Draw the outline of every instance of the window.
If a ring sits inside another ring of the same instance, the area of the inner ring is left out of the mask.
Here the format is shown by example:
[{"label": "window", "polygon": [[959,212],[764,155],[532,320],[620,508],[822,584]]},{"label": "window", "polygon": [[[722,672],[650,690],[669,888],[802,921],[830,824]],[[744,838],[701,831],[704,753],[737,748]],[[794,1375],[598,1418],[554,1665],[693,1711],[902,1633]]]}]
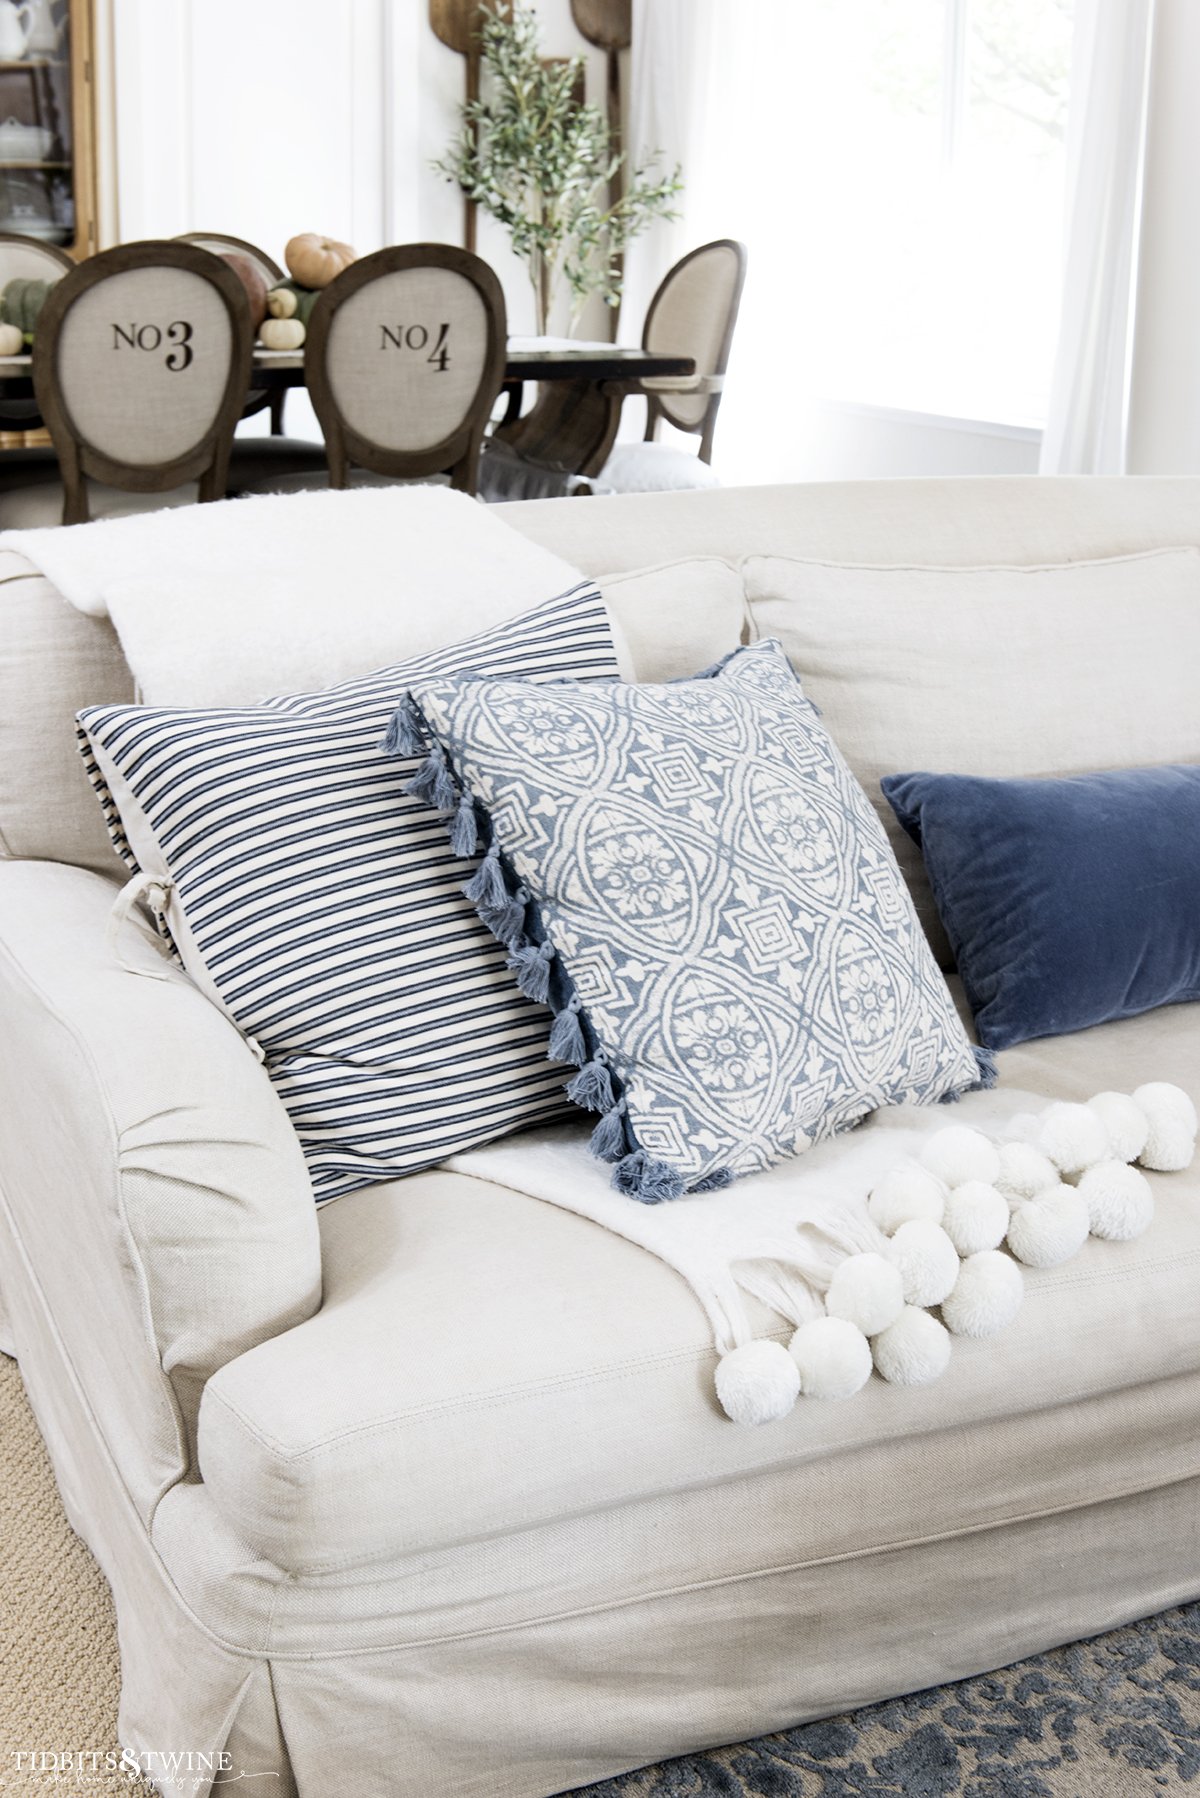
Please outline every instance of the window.
[{"label": "window", "polygon": [[[880,34],[867,74],[861,127],[877,163],[890,162],[889,179],[844,197],[869,227],[858,258],[859,280],[870,289],[872,260],[891,295],[870,325],[864,316],[857,351],[842,332],[838,375],[843,396],[1003,422],[1040,423],[1044,417],[1058,317],[1062,259],[1066,116],[1072,29],[1072,0],[914,0],[880,7]],[[826,323],[832,341],[840,335],[832,320]]]},{"label": "window", "polygon": [[718,456],[739,448],[730,479],[785,478],[781,458],[755,456],[754,433],[776,438],[790,397],[833,400],[1010,425],[1040,425],[1044,420],[1058,321],[1064,229],[1065,135],[1074,0],[719,0],[716,39],[708,53],[703,138],[688,156],[685,214],[688,241],[732,233],[748,240],[752,258]]}]

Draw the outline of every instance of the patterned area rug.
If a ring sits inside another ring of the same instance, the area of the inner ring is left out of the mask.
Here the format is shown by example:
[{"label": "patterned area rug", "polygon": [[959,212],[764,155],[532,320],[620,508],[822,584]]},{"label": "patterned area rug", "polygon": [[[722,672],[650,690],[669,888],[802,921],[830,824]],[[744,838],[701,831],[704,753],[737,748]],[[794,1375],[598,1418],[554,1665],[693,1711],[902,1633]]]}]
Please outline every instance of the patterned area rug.
[{"label": "patterned area rug", "polygon": [[692,1756],[585,1788],[587,1798],[899,1798],[1131,1798],[1187,1789],[1200,1794],[1200,1604],[1193,1604],[1087,1642],[1055,1650],[1002,1671],[710,1753]]},{"label": "patterned area rug", "polygon": [[[1136,1798],[1187,1789],[1200,1798],[1200,1603],[1049,1654],[1004,1671],[732,1747],[679,1760],[588,1787],[585,1798],[1111,1798]],[[106,1749],[115,1745],[119,1664],[109,1588],[87,1549],[70,1530],[14,1363],[0,1355],[0,1798],[57,1794],[59,1798],[154,1798],[143,1782],[100,1773],[81,1781],[17,1770],[15,1752],[34,1747]]]}]

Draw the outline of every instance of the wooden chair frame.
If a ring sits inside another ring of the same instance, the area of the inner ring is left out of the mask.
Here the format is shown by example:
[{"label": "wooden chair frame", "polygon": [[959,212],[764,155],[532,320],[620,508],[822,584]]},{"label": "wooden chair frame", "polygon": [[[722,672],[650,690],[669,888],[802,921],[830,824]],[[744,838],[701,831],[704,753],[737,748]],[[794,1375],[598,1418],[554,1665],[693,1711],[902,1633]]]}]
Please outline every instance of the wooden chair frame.
[{"label": "wooden chair frame", "polygon": [[[473,496],[477,488],[479,459],[486,426],[503,382],[507,355],[506,310],[501,285],[490,266],[471,253],[439,242],[387,247],[350,264],[321,294],[310,315],[305,346],[305,379],[324,435],[332,488],[345,488],[351,464],[388,476],[411,479],[434,473],[449,473],[452,486]],[[359,435],[347,424],[334,398],[328,375],[327,353],[331,328],[339,307],[374,279],[421,266],[446,268],[466,278],[482,297],[487,313],[488,337],[483,368],[472,405],[457,430],[437,444],[421,451],[399,451],[385,448]]]},{"label": "wooden chair frame", "polygon": [[[192,479],[199,479],[201,503],[225,497],[231,446],[251,374],[253,329],[243,283],[220,258],[195,246],[169,241],[146,240],[101,252],[77,267],[52,289],[40,315],[33,345],[32,370],[35,394],[57,454],[64,487],[63,524],[89,521],[86,479],[91,477],[126,491],[145,493],[169,491]],[[216,289],[228,312],[232,335],[230,364],[224,391],[214,421],[200,442],[185,454],[157,465],[126,464],[94,448],[83,439],[58,388],[57,373],[59,339],[65,319],[76,299],[109,276],[135,269],[159,266],[180,268],[200,277]]]},{"label": "wooden chair frame", "polygon": [[[287,279],[285,272],[268,254],[256,245],[227,233],[217,232],[190,232],[177,235],[172,241],[191,244],[203,248],[215,242],[225,245],[231,253],[241,253],[261,264],[270,272],[272,283],[277,284]],[[284,391],[268,392],[264,390],[253,390],[246,398],[240,415],[244,419],[254,416],[264,410],[269,410],[272,436],[283,435],[283,415],[286,396]]]},{"label": "wooden chair frame", "polygon": [[660,423],[663,419],[680,431],[701,436],[699,459],[711,464],[716,421],[745,279],[748,257],[745,245],[734,239],[718,239],[697,247],[674,264],[660,283],[650,303],[643,329],[642,348],[649,348],[649,332],[658,305],[679,271],[697,258],[715,249],[724,248],[734,252],[737,270],[726,327],[720,344],[715,367],[708,378],[713,382],[703,415],[698,422],[682,422],[671,414],[669,393],[646,392],[647,414],[643,441],[655,441]]}]

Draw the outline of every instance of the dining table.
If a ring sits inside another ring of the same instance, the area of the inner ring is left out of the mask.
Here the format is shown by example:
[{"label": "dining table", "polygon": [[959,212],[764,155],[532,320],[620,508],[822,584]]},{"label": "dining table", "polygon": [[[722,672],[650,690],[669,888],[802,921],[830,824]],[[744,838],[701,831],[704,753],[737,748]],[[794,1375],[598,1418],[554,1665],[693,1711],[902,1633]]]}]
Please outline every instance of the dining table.
[{"label": "dining table", "polygon": [[[527,460],[559,472],[591,476],[599,473],[615,439],[624,400],[647,380],[685,386],[695,372],[695,361],[687,356],[605,343],[556,338],[509,337],[503,387],[507,406],[493,433]],[[304,351],[273,351],[255,347],[247,392],[277,392],[305,385]],[[0,357],[0,403],[33,398],[30,355]],[[523,410],[525,391],[532,385],[538,390],[529,410]]]}]

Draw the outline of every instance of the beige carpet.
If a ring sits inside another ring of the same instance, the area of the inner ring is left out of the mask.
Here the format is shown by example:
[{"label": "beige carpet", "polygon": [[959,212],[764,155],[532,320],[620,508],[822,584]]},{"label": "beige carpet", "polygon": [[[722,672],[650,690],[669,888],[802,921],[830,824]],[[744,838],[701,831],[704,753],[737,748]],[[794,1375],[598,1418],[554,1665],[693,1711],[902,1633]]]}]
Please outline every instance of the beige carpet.
[{"label": "beige carpet", "polygon": [[17,1770],[16,1757],[22,1751],[119,1753],[116,1720],[119,1668],[114,1614],[108,1585],[86,1547],[70,1529],[56,1490],[48,1458],[27,1404],[16,1363],[0,1354],[0,1659],[0,1793],[50,1795],[140,1798],[152,1788],[121,1773],[61,1777]]},{"label": "beige carpet", "polygon": [[[1011,1669],[749,1743],[669,1763],[588,1789],[587,1798],[912,1798],[1126,1798],[1200,1791],[1200,1604],[1058,1651]],[[64,1798],[154,1798],[147,1784],[118,1773],[60,1777],[14,1770],[18,1750],[119,1752],[115,1727],[119,1671],[113,1610],[107,1584],[88,1551],[67,1523],[15,1363],[0,1354],[0,1798],[19,1793]],[[323,1793],[318,1798],[393,1798],[393,1794]]]}]

